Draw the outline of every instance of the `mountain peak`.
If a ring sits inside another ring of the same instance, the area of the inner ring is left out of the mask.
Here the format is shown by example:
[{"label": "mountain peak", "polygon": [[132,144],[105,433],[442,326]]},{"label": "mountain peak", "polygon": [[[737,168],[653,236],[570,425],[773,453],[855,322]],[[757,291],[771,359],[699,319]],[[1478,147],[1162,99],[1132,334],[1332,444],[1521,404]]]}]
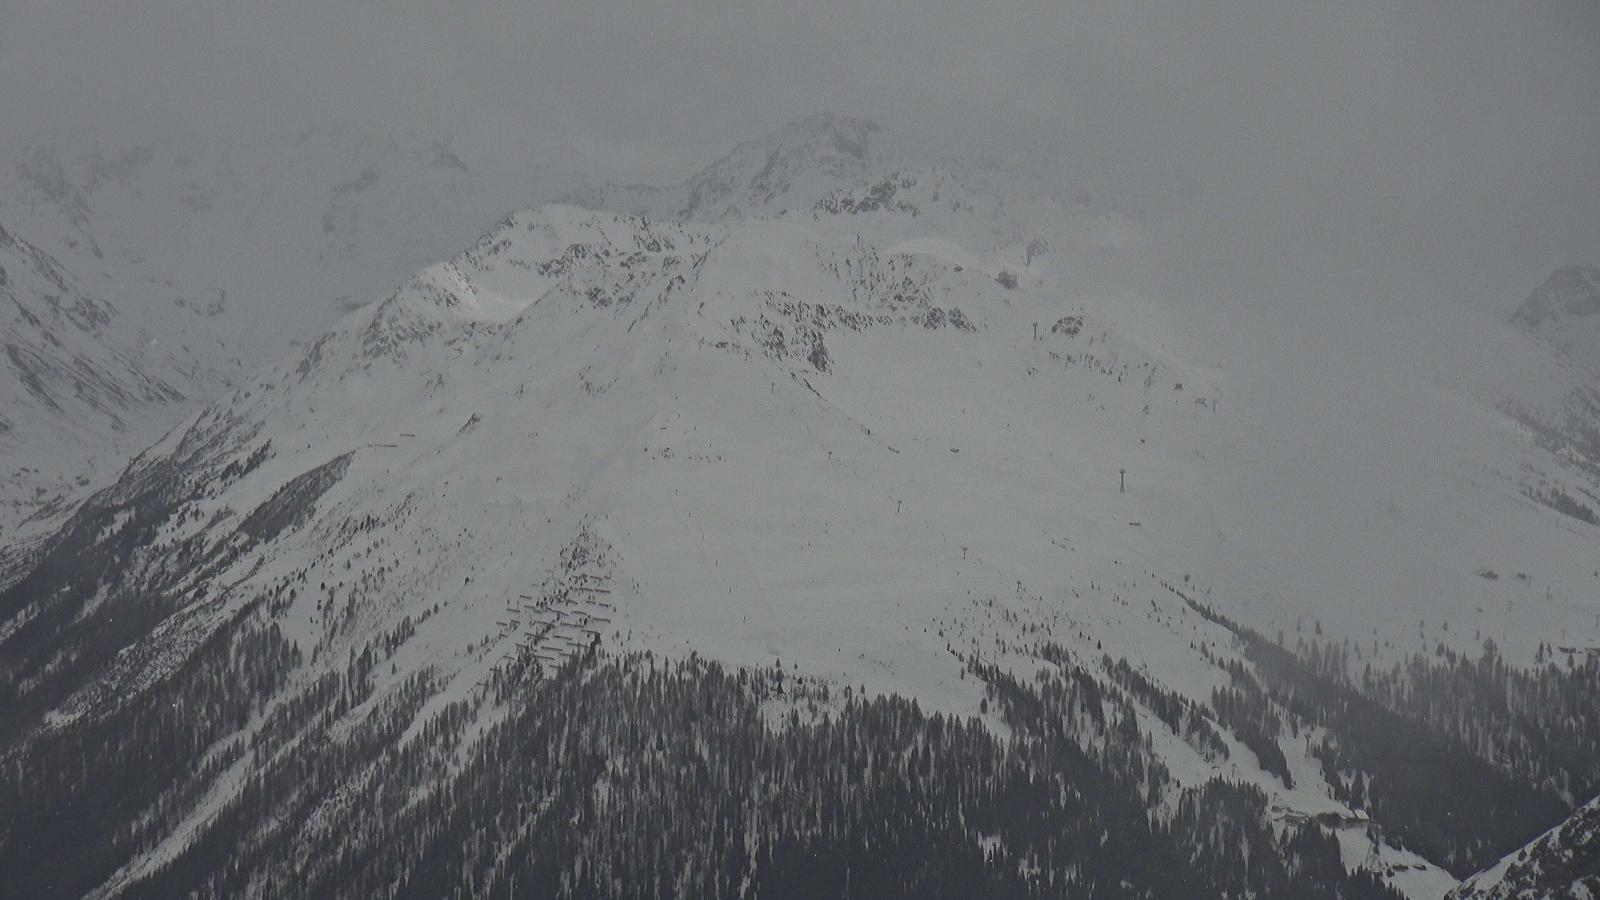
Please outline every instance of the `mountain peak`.
[{"label": "mountain peak", "polygon": [[1512,316],[1511,323],[1538,330],[1547,320],[1557,321],[1568,316],[1588,316],[1600,312],[1600,268],[1590,265],[1571,265],[1557,269],[1519,308]]},{"label": "mountain peak", "polygon": [[1511,316],[1510,323],[1558,351],[1593,372],[1600,372],[1600,268],[1590,265],[1570,265],[1556,270],[1521,305]]},{"label": "mountain peak", "polygon": [[872,136],[883,131],[882,126],[871,120],[825,111],[821,111],[807,116],[795,118],[778,129],[751,143],[776,142],[810,147],[823,146],[842,155],[860,159],[865,158]]},{"label": "mountain peak", "polygon": [[694,215],[736,200],[765,205],[791,188],[796,180],[812,172],[834,177],[846,177],[863,173],[882,127],[873,121],[821,111],[792,121],[765,135],[739,144],[727,155],[689,179],[686,185],[689,193],[685,215]]}]

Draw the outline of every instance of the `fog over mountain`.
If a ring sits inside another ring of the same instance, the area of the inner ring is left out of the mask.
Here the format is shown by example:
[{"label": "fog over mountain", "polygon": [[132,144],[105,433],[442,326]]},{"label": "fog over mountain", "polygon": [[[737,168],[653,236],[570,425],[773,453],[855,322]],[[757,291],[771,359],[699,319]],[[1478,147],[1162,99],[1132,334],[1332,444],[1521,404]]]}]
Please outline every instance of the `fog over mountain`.
[{"label": "fog over mountain", "polygon": [[1538,898],[1600,895],[1600,103],[1600,9],[1588,3],[1271,4],[709,4],[101,4],[12,0],[0,17],[0,632],[0,896]]},{"label": "fog over mountain", "polygon": [[[1366,296],[1451,298],[1494,310],[1560,265],[1590,262],[1600,236],[1593,205],[1600,174],[1591,149],[1600,138],[1591,90],[1600,74],[1600,12],[1584,0],[1532,4],[1359,2],[1326,8],[1241,0],[1204,8],[1174,1],[1106,5],[1041,3],[823,4],[612,3],[554,7],[509,2],[362,4],[349,2],[207,3],[166,0],[136,6],[9,0],[0,48],[0,120],[7,145],[69,131],[115,146],[162,136],[251,135],[353,117],[453,133],[462,153],[514,145],[544,160],[563,153],[614,180],[670,181],[685,177],[727,146],[822,108],[862,115],[928,142],[993,147],[1040,140],[1061,141],[1080,157],[1187,175],[1209,202],[1184,278],[1254,246],[1250,272],[1281,268]],[[1291,285],[1250,281],[1238,286],[1277,291]]]}]

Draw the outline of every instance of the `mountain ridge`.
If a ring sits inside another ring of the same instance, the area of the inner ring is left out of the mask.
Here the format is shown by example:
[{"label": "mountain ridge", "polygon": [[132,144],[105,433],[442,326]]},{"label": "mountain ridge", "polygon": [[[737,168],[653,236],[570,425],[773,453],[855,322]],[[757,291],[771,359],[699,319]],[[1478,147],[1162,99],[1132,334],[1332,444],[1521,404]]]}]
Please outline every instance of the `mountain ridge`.
[{"label": "mountain ridge", "polygon": [[1600,308],[1600,269],[1592,265],[1573,265],[1557,268],[1511,315],[1511,323],[1556,348],[1593,372],[1600,371]]},{"label": "mountain ridge", "polygon": [[1504,900],[1521,897],[1592,897],[1600,888],[1600,797],[1574,812],[1572,817],[1491,868],[1470,878],[1448,896],[1453,900]]},{"label": "mountain ridge", "polygon": [[89,484],[98,469],[100,476],[159,435],[159,427],[149,427],[146,418],[162,419],[166,409],[183,409],[192,386],[182,370],[185,361],[122,332],[124,314],[110,303],[89,295],[83,285],[52,256],[0,225],[0,342],[4,349],[4,379],[0,381],[0,447],[5,450],[7,491],[0,495],[0,540],[6,540],[31,519],[59,514],[66,499]]},{"label": "mountain ridge", "polygon": [[[553,184],[574,180],[570,174],[473,156],[470,165],[451,141],[430,134],[352,127],[264,135],[255,144],[159,141],[112,149],[76,138],[36,144],[0,176],[0,220],[40,263],[13,262],[18,279],[28,265],[57,274],[11,287],[26,316],[41,317],[52,295],[94,298],[97,324],[92,332],[74,328],[79,345],[63,352],[29,325],[12,323],[0,420],[28,421],[26,445],[14,431],[6,448],[7,477],[0,487],[0,541],[22,540],[53,524],[95,484],[102,484],[136,452],[254,370],[281,357],[355,308],[477,236],[481,226]],[[88,392],[141,397],[153,383],[164,400],[132,406],[118,399],[116,416],[92,408],[71,416],[62,408],[47,416],[31,403],[51,406],[25,387],[46,371],[63,380],[75,365],[55,359],[59,351],[97,362],[72,377]]]}]

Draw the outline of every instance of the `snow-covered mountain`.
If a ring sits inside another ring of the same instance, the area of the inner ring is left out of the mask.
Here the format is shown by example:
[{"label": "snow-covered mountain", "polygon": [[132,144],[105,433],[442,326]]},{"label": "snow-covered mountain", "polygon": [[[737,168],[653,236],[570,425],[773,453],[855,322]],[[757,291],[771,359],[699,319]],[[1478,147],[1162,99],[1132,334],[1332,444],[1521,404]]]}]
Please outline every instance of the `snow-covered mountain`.
[{"label": "snow-covered mountain", "polygon": [[[154,143],[115,150],[68,140],[37,146],[0,173],[0,220],[50,274],[37,286],[19,283],[12,288],[23,317],[39,317],[38,306],[93,303],[100,312],[66,344],[60,325],[50,334],[9,334],[13,355],[3,390],[32,397],[21,360],[68,354],[95,363],[85,389],[107,396],[143,397],[153,380],[163,402],[84,415],[56,404],[28,411],[6,396],[0,417],[28,417],[27,442],[6,447],[7,478],[0,494],[0,544],[18,537],[17,527],[32,514],[69,507],[76,485],[102,481],[203,401],[318,334],[350,309],[368,303],[419,268],[452,254],[498,217],[542,195],[568,189],[577,176],[507,159],[464,158],[447,139],[407,132],[335,127],[235,144]],[[127,359],[128,365],[101,363],[99,357]],[[83,401],[107,408],[105,398]]]},{"label": "snow-covered mountain", "polygon": [[1050,255],[1073,253],[1072,264],[1082,264],[1086,255],[1135,247],[1141,239],[1140,212],[1152,205],[1173,202],[1166,182],[1153,181],[1134,190],[1120,177],[1075,162],[1054,147],[1007,158],[982,155],[942,156],[911,144],[872,121],[821,112],[792,122],[771,133],[743,143],[678,186],[662,187],[610,184],[576,191],[567,199],[575,205],[662,220],[721,222],[755,216],[793,221],[846,235],[864,234],[888,248],[909,240],[902,249],[934,254],[997,276],[1002,269],[1018,277]]},{"label": "snow-covered mountain", "polygon": [[882,128],[872,121],[824,113],[789,123],[780,130],[736,147],[731,153],[689,179],[683,187],[686,194],[682,215],[689,217],[713,218],[766,207],[803,192],[807,183],[834,186],[840,182],[859,183],[865,180],[872,162],[883,155],[878,146]]},{"label": "snow-covered mountain", "polygon": [[89,294],[75,276],[47,253],[0,225],[0,360],[0,450],[5,488],[0,494],[0,538],[31,515],[51,513],[68,496],[89,484],[91,472],[114,473],[131,455],[158,438],[183,404],[190,382],[181,378],[182,359],[172,359],[126,326],[122,312],[103,299]]},{"label": "snow-covered mountain", "polygon": [[1453,900],[1509,900],[1513,898],[1589,898],[1600,894],[1600,798],[1583,807],[1570,818],[1492,868],[1469,879],[1449,895]]},{"label": "snow-covered mountain", "polygon": [[1565,266],[1554,272],[1513,314],[1511,322],[1562,351],[1592,371],[1600,372],[1600,270],[1593,266]]},{"label": "snow-covered mountain", "polygon": [[[519,213],[194,414],[0,574],[1,804],[40,810],[0,839],[0,867],[25,886],[115,895],[268,893],[291,874],[305,892],[364,880],[428,893],[416,860],[429,851],[473,874],[472,895],[500,896],[517,883],[633,885],[627,791],[688,770],[705,785],[734,777],[703,729],[745,723],[752,742],[858,720],[860,697],[914,700],[894,721],[924,723],[910,759],[945,739],[944,723],[976,718],[1030,768],[1076,759],[1072,787],[1014,790],[1090,813],[1081,856],[1054,869],[1044,845],[972,811],[939,835],[1011,872],[1111,890],[1112,813],[1132,807],[1148,841],[1174,841],[1173,878],[1232,872],[1241,843],[1270,864],[1216,895],[1238,896],[1321,866],[1336,896],[1436,896],[1592,797],[1599,726],[1580,689],[1600,640],[1593,601],[1595,524],[1548,499],[1600,490],[1592,451],[1540,430],[1594,386],[1587,373],[1500,322],[1419,323],[1389,345],[1355,348],[1274,317],[1240,321],[1178,341],[1162,303],[1072,287],[1070,263],[1131,245],[1105,240],[1108,212],[964,162],[880,162],[868,124],[823,116],[742,146],[681,193],[612,190],[591,200],[642,202],[650,216],[556,204]],[[818,790],[796,776],[734,781],[754,792],[705,833],[747,888],[786,870],[765,834],[831,835],[828,800],[776,807],[778,797]],[[591,711],[596,723],[683,676],[695,701],[615,726],[604,740],[541,716]],[[539,855],[580,833],[600,874],[542,869]],[[48,875],[83,815],[97,824],[69,877]],[[1543,720],[1493,717],[1527,696],[1570,726],[1545,738]],[[155,768],[127,774],[148,746],[176,747]],[[1502,699],[1440,714],[1438,706],[1475,691]],[[1386,742],[1399,740],[1433,753],[1418,770]],[[595,689],[594,710],[547,693]],[[715,790],[664,799],[677,816]],[[671,722],[689,729],[682,745],[649,734]],[[906,758],[900,744],[845,777]],[[366,849],[330,854],[338,834]],[[542,831],[545,812],[574,827]]]},{"label": "snow-covered mountain", "polygon": [[844,184],[856,185],[866,181],[873,168],[898,158],[896,152],[883,146],[886,131],[875,122],[831,113],[820,113],[790,122],[774,132],[740,144],[728,154],[677,186],[606,185],[586,190],[574,198],[589,206],[631,206],[630,212],[661,218],[695,218],[706,220],[745,215],[758,210],[781,210],[793,198],[805,208],[815,196]]},{"label": "snow-covered mountain", "polygon": [[111,150],[68,140],[35,147],[0,182],[0,215],[95,286],[108,288],[129,311],[157,318],[212,368],[247,372],[280,358],[295,342],[319,333],[351,308],[363,305],[423,266],[448,256],[480,233],[484,225],[547,194],[568,189],[577,176],[524,162],[511,153],[497,159],[463,155],[446,136],[351,126],[266,134],[254,141],[221,143],[174,141]]}]

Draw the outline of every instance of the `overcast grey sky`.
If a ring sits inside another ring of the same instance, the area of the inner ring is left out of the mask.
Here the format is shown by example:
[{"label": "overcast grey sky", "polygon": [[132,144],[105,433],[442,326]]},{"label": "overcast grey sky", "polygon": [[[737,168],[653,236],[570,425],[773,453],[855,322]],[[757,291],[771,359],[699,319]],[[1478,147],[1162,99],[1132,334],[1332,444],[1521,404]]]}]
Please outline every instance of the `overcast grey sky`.
[{"label": "overcast grey sky", "polygon": [[1595,0],[1414,2],[1262,0],[1127,2],[873,2],[869,0],[589,2],[297,0],[0,0],[0,126],[10,140],[84,129],[113,143],[156,135],[227,134],[349,117],[453,131],[464,147],[522,145],[533,155],[562,149],[619,178],[679,179],[740,140],[817,109],[869,116],[902,133],[964,144],[1001,143],[1021,137],[1065,139],[1080,152],[1181,170],[1201,184],[1203,221],[1173,222],[1172,229],[1206,228],[1207,236],[1173,258],[1197,279],[1292,267],[1294,279],[1330,278],[1345,290],[1442,291],[1480,304],[1531,289],[1528,280],[1562,262],[1600,260],[1600,3]]}]

